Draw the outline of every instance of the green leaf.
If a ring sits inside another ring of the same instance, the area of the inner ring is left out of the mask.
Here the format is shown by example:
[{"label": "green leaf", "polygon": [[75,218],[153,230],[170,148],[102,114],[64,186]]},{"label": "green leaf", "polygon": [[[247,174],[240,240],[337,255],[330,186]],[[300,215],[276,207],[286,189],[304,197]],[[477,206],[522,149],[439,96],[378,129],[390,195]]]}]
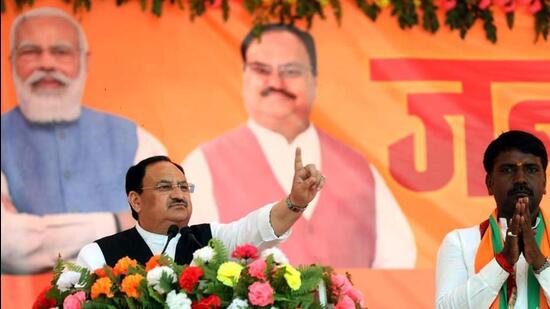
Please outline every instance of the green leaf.
[{"label": "green leaf", "polygon": [[110,299],[102,296],[97,298],[92,301],[88,301],[82,304],[81,308],[84,309],[116,309],[118,308],[114,302]]},{"label": "green leaf", "polygon": [[339,0],[330,0],[330,2],[329,2],[333,10],[334,16],[336,19],[339,26],[341,24],[342,14],[342,9],[341,4]]},{"label": "green leaf", "polygon": [[172,281],[172,276],[171,276],[167,273],[163,271],[161,274],[161,276],[159,282],[159,287],[167,293],[172,290],[174,289],[174,284]]},{"label": "green leaf", "polygon": [[542,36],[545,41],[547,40],[549,30],[550,18],[550,6],[543,1],[541,3],[542,5],[542,9],[535,14],[535,42],[537,42],[539,37]]},{"label": "green leaf", "polygon": [[129,297],[125,297],[126,304],[129,309],[136,309],[139,307],[135,304],[135,300],[133,298]]},{"label": "green leaf", "polygon": [[152,13],[158,17],[160,17],[162,14],[162,9],[164,0],[152,0],[152,7],[151,9]]},{"label": "green leaf", "polygon": [[148,295],[154,300],[160,304],[163,304],[164,302],[164,300],[162,296],[154,289],[150,286],[147,287],[148,293]]},{"label": "green leaf", "polygon": [[222,8],[222,16],[224,21],[227,21],[229,17],[230,9],[229,3],[228,0],[222,0],[221,6]]},{"label": "green leaf", "polygon": [[456,5],[452,10],[447,11],[445,20],[445,24],[448,25],[451,30],[458,30],[461,38],[464,39],[466,35],[469,30],[473,25],[477,17],[474,13],[477,9],[477,5],[470,6],[467,2],[463,1],[457,1]]},{"label": "green leaf", "polygon": [[401,29],[411,28],[418,23],[418,15],[416,11],[416,8],[412,0],[391,0],[393,7],[392,12],[392,16],[397,16],[399,25]]},{"label": "green leaf", "polygon": [[494,24],[494,20],[492,12],[488,9],[484,10],[480,10],[480,14],[483,21],[483,27],[485,31],[486,35],[486,38],[493,43],[497,42],[496,27]]},{"label": "green leaf", "polygon": [[506,13],[506,19],[507,25],[509,29],[512,29],[514,24],[514,12],[508,12],[510,13]]},{"label": "green leaf", "polygon": [[431,33],[435,33],[439,28],[440,24],[436,14],[436,7],[431,0],[421,0],[420,4],[420,8],[423,12],[422,21],[422,28],[427,31]]}]

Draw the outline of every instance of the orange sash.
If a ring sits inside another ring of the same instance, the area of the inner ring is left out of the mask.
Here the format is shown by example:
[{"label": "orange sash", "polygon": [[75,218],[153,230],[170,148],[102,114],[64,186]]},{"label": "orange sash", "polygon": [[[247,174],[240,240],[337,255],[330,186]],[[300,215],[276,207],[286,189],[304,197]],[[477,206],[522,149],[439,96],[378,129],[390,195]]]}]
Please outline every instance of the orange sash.
[{"label": "orange sash", "polygon": [[[501,242],[500,246],[495,246],[502,248],[503,244],[500,229],[500,225],[498,222],[497,210],[495,209],[491,215],[489,220],[493,219],[498,225],[498,236],[494,237],[491,228],[491,223],[483,235],[475,258],[475,273],[477,273],[497,255],[502,249],[495,253],[493,242],[497,241]],[[547,257],[550,255],[550,230],[548,227],[550,220],[540,208],[540,210],[544,224],[544,230],[542,233],[542,239],[540,243],[540,248],[543,255]],[[507,299],[506,300],[506,304],[501,304],[501,293],[504,293],[502,288],[490,308],[498,309],[499,308],[508,308]],[[540,309],[549,308],[545,295],[539,285],[538,287],[539,291],[539,297]],[[529,266],[529,272],[532,272],[532,268]],[[534,287],[528,285],[528,290]],[[507,286],[505,282],[503,286]]]}]

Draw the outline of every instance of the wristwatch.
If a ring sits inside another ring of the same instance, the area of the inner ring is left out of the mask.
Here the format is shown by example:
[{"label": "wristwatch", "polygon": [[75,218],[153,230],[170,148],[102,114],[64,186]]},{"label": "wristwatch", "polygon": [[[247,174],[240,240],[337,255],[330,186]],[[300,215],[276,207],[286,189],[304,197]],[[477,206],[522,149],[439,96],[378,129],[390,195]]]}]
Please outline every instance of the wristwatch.
[{"label": "wristwatch", "polygon": [[544,270],[549,267],[550,267],[550,262],[547,257],[545,262],[541,267],[537,269],[533,269],[533,270],[535,274],[539,274]]},{"label": "wristwatch", "polygon": [[286,198],[286,202],[287,208],[294,212],[299,213],[301,213],[307,208],[308,204],[307,204],[304,206],[298,206],[292,203],[290,199],[290,195]]}]

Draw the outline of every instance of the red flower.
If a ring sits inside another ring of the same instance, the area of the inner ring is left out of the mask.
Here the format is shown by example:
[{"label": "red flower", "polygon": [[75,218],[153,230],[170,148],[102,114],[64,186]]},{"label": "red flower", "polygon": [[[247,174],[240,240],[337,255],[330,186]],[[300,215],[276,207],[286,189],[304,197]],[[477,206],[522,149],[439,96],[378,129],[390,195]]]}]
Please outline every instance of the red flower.
[{"label": "red flower", "polygon": [[51,288],[51,286],[48,286],[38,295],[33,305],[32,309],[48,309],[56,306],[57,304],[55,299],[53,298],[48,298],[47,299],[46,294]]},{"label": "red flower", "polygon": [[257,259],[258,257],[258,249],[254,246],[250,244],[244,244],[246,245],[239,246],[233,251],[232,256],[233,258],[244,259]]},{"label": "red flower", "polygon": [[192,293],[194,288],[204,273],[202,269],[200,267],[194,266],[190,266],[185,269],[182,273],[179,279],[179,284],[180,288],[184,289],[187,293]]},{"label": "red flower", "polygon": [[210,309],[214,308],[215,309],[220,307],[221,306],[221,302],[220,298],[216,295],[211,295],[198,302],[193,302],[192,307],[192,309]]},{"label": "red flower", "polygon": [[450,10],[456,7],[457,1],[455,0],[440,0],[439,3],[440,7],[441,7],[446,11]]}]

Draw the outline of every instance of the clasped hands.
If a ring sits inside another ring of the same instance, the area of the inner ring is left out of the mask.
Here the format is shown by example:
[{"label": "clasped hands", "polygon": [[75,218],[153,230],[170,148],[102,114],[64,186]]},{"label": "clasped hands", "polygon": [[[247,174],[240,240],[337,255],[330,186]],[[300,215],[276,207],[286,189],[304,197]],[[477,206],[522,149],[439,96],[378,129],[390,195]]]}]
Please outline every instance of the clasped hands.
[{"label": "clasped hands", "polygon": [[513,216],[509,223],[503,249],[501,253],[508,263],[509,265],[513,266],[519,258],[520,252],[524,255],[526,262],[534,268],[532,269],[539,269],[545,263],[546,258],[540,250],[536,242],[535,236],[536,230],[533,230],[531,226],[531,216],[529,206],[529,197],[522,197],[517,200]]}]

